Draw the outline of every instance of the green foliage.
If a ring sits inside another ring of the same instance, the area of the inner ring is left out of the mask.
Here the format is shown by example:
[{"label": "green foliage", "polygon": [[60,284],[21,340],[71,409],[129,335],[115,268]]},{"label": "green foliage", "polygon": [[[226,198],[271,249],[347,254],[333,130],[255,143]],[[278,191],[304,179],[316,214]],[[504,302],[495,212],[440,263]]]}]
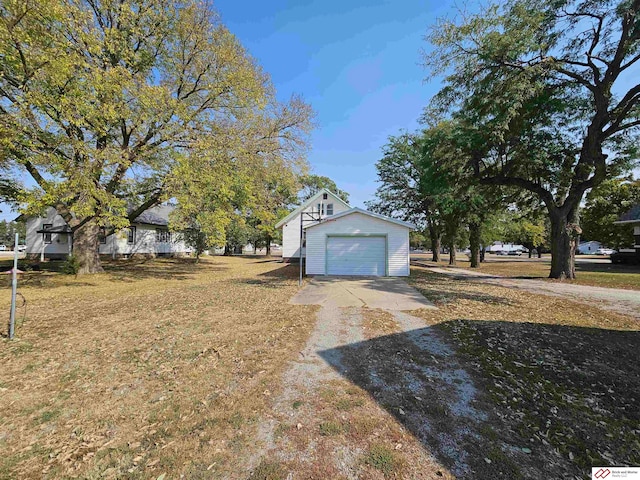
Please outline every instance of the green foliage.
[{"label": "green foliage", "polygon": [[378,470],[383,473],[386,478],[398,473],[404,467],[404,462],[399,458],[398,454],[391,449],[381,444],[375,444],[370,447],[364,458],[364,463]]},{"label": "green foliage", "polygon": [[77,256],[72,254],[68,256],[61,266],[61,273],[68,275],[77,275],[80,270],[82,266],[80,261]]},{"label": "green foliage", "polygon": [[34,2],[7,0],[0,5],[0,99],[4,109],[0,121],[0,158],[32,179],[35,186],[22,194],[19,200],[25,213],[36,214],[46,207],[54,205],[73,230],[77,248],[99,248],[82,238],[81,226],[89,222],[116,230],[125,227],[143,211],[172,197],[181,205],[173,220],[176,231],[197,225],[210,241],[222,240],[231,216],[254,200],[255,172],[280,163],[297,170],[302,163],[312,115],[309,106],[296,96],[284,104],[278,102],[269,79],[220,21],[210,2],[193,0],[166,2],[161,0],[108,2],[45,0]]},{"label": "green foliage", "polygon": [[583,231],[582,238],[586,240],[596,240],[607,246],[617,248],[632,248],[634,244],[633,229],[626,225],[613,225],[619,216],[627,212],[633,206],[640,203],[640,180],[628,181],[624,179],[614,179],[603,183],[588,193],[586,203],[581,213],[581,223]]},{"label": "green foliage", "polygon": [[181,233],[183,239],[185,243],[188,247],[192,248],[197,258],[199,258],[203,252],[211,246],[208,241],[207,235],[198,228],[193,227],[183,230]]},{"label": "green foliage", "polygon": [[18,233],[19,235],[19,239],[21,244],[25,244],[26,232],[26,226],[25,222],[8,221],[4,220],[5,221],[0,221],[0,243],[9,246],[13,247],[15,240],[15,234]]},{"label": "green foliage", "polygon": [[409,235],[409,239],[411,248],[423,248],[427,245],[428,239],[422,232],[416,231],[411,231]]},{"label": "green foliage", "polygon": [[637,5],[626,1],[617,2],[514,0],[509,2],[484,8],[478,14],[462,15],[458,23],[443,19],[428,37],[434,47],[425,58],[432,75],[445,74],[444,86],[425,113],[425,120],[431,124],[442,115],[453,117],[474,139],[469,168],[482,184],[510,186],[529,191],[547,206],[551,226],[552,276],[556,278],[573,277],[573,249],[580,230],[577,224],[579,205],[586,191],[631,169],[638,161],[638,127],[640,123],[640,86],[635,78],[629,83],[625,74],[639,63],[640,31],[637,27]]}]

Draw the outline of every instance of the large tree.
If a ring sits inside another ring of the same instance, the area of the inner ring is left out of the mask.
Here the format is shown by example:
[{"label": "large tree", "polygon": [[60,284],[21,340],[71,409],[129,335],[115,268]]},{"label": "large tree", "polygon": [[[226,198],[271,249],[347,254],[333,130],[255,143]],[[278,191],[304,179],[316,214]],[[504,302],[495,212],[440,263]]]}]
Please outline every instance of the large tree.
[{"label": "large tree", "polygon": [[440,261],[441,244],[444,231],[444,224],[439,207],[434,198],[424,193],[421,187],[423,174],[422,165],[423,150],[419,133],[404,133],[389,137],[387,144],[383,147],[382,156],[376,165],[379,186],[376,191],[375,199],[365,202],[368,209],[389,216],[398,218],[415,224],[419,230],[428,230],[432,251],[432,260],[436,262]]},{"label": "large tree", "polygon": [[[238,183],[235,169],[229,166],[234,148],[248,136],[243,135],[247,124],[254,126],[256,117],[269,118],[279,110],[266,108],[276,102],[267,77],[219,20],[210,3],[193,0],[5,0],[0,6],[0,147],[4,159],[29,174],[36,185],[24,199],[25,211],[36,214],[51,204],[73,229],[73,251],[82,263],[81,273],[101,271],[97,237],[102,225],[114,230],[126,226],[147,208],[185,192],[171,190],[178,172],[193,178],[194,170],[206,171],[207,159],[218,167],[222,162],[230,176],[214,175],[225,202]],[[223,222],[224,210],[215,212],[213,222]],[[219,152],[220,136],[225,137],[225,151]]]},{"label": "large tree", "polygon": [[492,6],[472,15],[462,15],[460,21],[443,20],[428,37],[435,48],[426,58],[433,75],[446,74],[445,85],[433,106],[455,110],[487,137],[487,153],[475,157],[471,167],[483,183],[514,186],[531,191],[546,205],[551,225],[552,278],[575,278],[574,257],[576,242],[580,232],[578,210],[585,192],[628,168],[637,159],[635,134],[640,123],[640,85],[634,72],[639,62],[640,23],[638,17],[640,1],[573,1],[513,0],[502,6]]}]

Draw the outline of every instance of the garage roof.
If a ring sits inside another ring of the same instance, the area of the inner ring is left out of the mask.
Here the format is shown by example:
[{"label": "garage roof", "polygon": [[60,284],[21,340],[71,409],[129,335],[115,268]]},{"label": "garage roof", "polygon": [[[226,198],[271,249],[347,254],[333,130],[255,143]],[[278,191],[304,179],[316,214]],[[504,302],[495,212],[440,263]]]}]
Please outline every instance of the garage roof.
[{"label": "garage roof", "polygon": [[359,213],[365,215],[384,221],[402,226],[412,230],[416,229],[415,225],[410,223],[399,220],[376,213],[368,211],[355,207],[348,210],[341,212],[329,217],[326,217],[323,221],[307,225],[303,228],[311,228],[318,225],[329,222],[354,213]]}]

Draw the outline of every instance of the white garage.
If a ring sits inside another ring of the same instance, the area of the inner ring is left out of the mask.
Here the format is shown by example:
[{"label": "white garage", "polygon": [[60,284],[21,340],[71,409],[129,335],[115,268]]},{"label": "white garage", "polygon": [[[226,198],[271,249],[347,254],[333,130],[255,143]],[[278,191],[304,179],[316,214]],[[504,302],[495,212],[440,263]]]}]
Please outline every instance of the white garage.
[{"label": "white garage", "polygon": [[408,223],[356,208],[352,208],[305,227],[306,249],[305,270],[308,275],[345,275],[368,276],[409,276],[409,231],[415,227]]}]

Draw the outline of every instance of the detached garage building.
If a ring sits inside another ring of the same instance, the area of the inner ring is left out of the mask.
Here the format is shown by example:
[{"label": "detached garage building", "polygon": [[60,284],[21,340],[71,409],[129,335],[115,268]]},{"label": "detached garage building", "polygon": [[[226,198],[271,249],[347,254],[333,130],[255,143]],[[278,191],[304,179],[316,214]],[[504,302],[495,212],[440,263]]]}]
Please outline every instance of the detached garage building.
[{"label": "detached garage building", "polygon": [[307,275],[356,275],[379,276],[409,276],[409,231],[415,227],[411,224],[357,208],[351,208],[304,227],[306,235],[305,270]]}]

